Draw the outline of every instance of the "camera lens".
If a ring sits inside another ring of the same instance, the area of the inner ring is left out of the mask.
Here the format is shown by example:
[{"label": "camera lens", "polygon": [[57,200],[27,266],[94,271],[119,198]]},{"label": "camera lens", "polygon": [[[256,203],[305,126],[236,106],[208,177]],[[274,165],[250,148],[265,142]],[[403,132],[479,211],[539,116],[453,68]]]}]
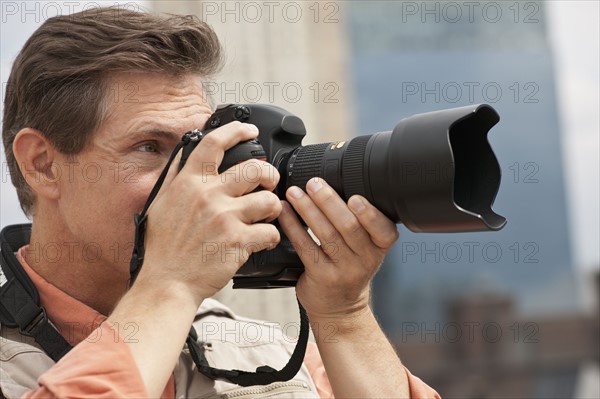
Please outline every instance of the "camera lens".
[{"label": "camera lens", "polygon": [[499,230],[506,222],[505,218],[493,212],[491,208],[500,184],[500,168],[487,139],[487,133],[499,120],[499,116],[490,106],[480,105],[420,114],[404,119],[397,124],[393,131],[358,137],[348,141],[317,144],[296,148],[280,161],[279,168],[285,188],[295,185],[304,188],[311,177],[322,177],[346,200],[356,193],[366,198],[394,222],[403,222],[410,230],[424,232],[443,232],[489,230]]}]

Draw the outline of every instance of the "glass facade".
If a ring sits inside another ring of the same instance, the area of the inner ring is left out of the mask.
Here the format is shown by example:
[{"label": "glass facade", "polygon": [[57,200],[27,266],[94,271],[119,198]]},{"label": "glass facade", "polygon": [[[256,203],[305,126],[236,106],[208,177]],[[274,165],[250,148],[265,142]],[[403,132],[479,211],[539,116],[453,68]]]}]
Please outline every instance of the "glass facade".
[{"label": "glass facade", "polygon": [[[543,3],[539,2],[518,3],[504,2],[344,2],[349,20],[349,32],[359,131],[363,134],[391,129],[401,118],[417,113],[477,103],[489,103],[500,113],[501,121],[490,131],[489,138],[502,169],[502,183],[493,209],[508,218],[508,225],[500,232],[448,234],[415,234],[403,228],[401,238],[377,279],[374,300],[381,319],[391,336],[400,333],[402,322],[445,320],[447,304],[458,298],[479,294],[499,294],[511,296],[520,314],[573,312],[579,306],[572,263],[566,209],[552,55],[546,38]],[[440,172],[429,171],[430,177]]]}]

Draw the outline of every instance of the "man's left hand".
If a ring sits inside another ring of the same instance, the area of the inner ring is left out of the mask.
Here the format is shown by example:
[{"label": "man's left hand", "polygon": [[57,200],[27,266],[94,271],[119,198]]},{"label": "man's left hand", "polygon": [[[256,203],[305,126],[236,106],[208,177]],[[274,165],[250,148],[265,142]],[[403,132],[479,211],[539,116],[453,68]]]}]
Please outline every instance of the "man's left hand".
[{"label": "man's left hand", "polygon": [[[290,187],[285,195],[290,204],[283,202],[283,210],[279,218],[282,227],[305,266],[305,272],[300,278],[296,287],[298,298],[305,308],[311,319],[335,319],[352,317],[361,313],[369,307],[370,283],[386,255],[399,236],[397,226],[363,197],[355,195],[346,203],[323,179],[313,178],[307,183],[306,192],[297,187]],[[320,245],[314,241],[291,208],[290,203],[315,236],[320,241]]]}]

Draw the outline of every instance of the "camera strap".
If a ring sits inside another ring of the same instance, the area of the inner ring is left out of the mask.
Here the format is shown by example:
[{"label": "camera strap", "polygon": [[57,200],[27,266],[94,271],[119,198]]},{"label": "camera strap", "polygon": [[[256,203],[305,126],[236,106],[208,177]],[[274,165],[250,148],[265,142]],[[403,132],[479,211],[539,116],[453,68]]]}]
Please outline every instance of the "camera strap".
[{"label": "camera strap", "polygon": [[31,224],[21,224],[23,225],[8,226],[0,232],[0,323],[10,328],[18,328],[20,333],[33,338],[52,359],[57,362],[72,349],[71,345],[65,340],[49,321],[45,309],[39,305],[39,295],[35,286],[14,254],[23,246],[29,244],[31,229]]},{"label": "camera strap", "polygon": [[[198,334],[192,325],[186,341],[191,356],[199,372],[213,380],[225,380],[241,386],[266,385],[280,381],[287,381],[293,378],[301,368],[304,359],[309,333],[309,322],[307,313],[298,301],[300,316],[300,331],[298,341],[289,361],[280,371],[268,366],[260,366],[253,372],[238,370],[226,370],[211,367],[198,343]],[[199,130],[195,130],[186,133],[171,154],[168,161],[151,192],[141,213],[134,216],[135,228],[135,241],[130,266],[130,286],[134,283],[143,263],[145,250],[144,245],[148,209],[160,190],[168,173],[170,166],[180,150],[183,148],[182,155],[179,165],[179,170],[183,167],[195,146],[189,144],[199,142],[205,134]]]},{"label": "camera strap", "polygon": [[280,381],[287,381],[293,378],[297,374],[301,367],[304,359],[309,333],[309,324],[308,317],[305,310],[299,302],[298,303],[300,314],[300,331],[297,344],[288,363],[281,370],[277,370],[269,366],[263,366],[257,367],[256,372],[252,372],[240,370],[227,370],[210,367],[204,354],[204,350],[199,347],[197,333],[193,325],[186,341],[193,360],[199,372],[209,378],[214,380],[219,379],[226,380],[241,386],[266,385]]},{"label": "camera strap", "polygon": [[170,166],[180,149],[190,142],[190,136],[192,132],[189,132],[184,135],[182,139],[177,145],[171,154],[167,163],[150,193],[141,213],[134,215],[135,235],[133,250],[130,262],[130,286],[133,285],[143,263],[145,251],[144,243],[148,209],[160,190],[168,173]]}]

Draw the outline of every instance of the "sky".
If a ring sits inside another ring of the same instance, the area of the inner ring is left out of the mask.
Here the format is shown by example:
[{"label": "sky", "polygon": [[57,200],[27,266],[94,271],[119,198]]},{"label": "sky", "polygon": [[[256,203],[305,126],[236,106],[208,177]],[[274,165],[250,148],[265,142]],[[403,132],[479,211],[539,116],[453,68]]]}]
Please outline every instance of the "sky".
[{"label": "sky", "polygon": [[575,262],[580,267],[587,269],[598,269],[600,264],[599,245],[600,201],[599,196],[600,166],[599,162],[600,142],[599,104],[600,82],[599,52],[600,44],[599,17],[600,13],[598,1],[548,1],[549,35],[554,54],[558,100],[561,124],[568,208]]},{"label": "sky", "polygon": [[[599,119],[600,97],[600,17],[599,2],[595,0],[585,1],[546,1],[549,35],[555,62],[556,79],[561,128],[570,229],[575,265],[581,271],[588,272],[600,268],[600,124]],[[33,2],[7,1],[1,0],[0,5],[0,78],[3,96],[8,78],[11,63],[26,40],[43,21],[59,12],[63,14],[84,10],[97,4],[113,4],[117,1],[99,2],[73,1],[53,2]],[[3,149],[0,152],[0,226],[28,222],[19,207],[15,191],[11,184]],[[122,2],[134,7],[134,2]]]}]

